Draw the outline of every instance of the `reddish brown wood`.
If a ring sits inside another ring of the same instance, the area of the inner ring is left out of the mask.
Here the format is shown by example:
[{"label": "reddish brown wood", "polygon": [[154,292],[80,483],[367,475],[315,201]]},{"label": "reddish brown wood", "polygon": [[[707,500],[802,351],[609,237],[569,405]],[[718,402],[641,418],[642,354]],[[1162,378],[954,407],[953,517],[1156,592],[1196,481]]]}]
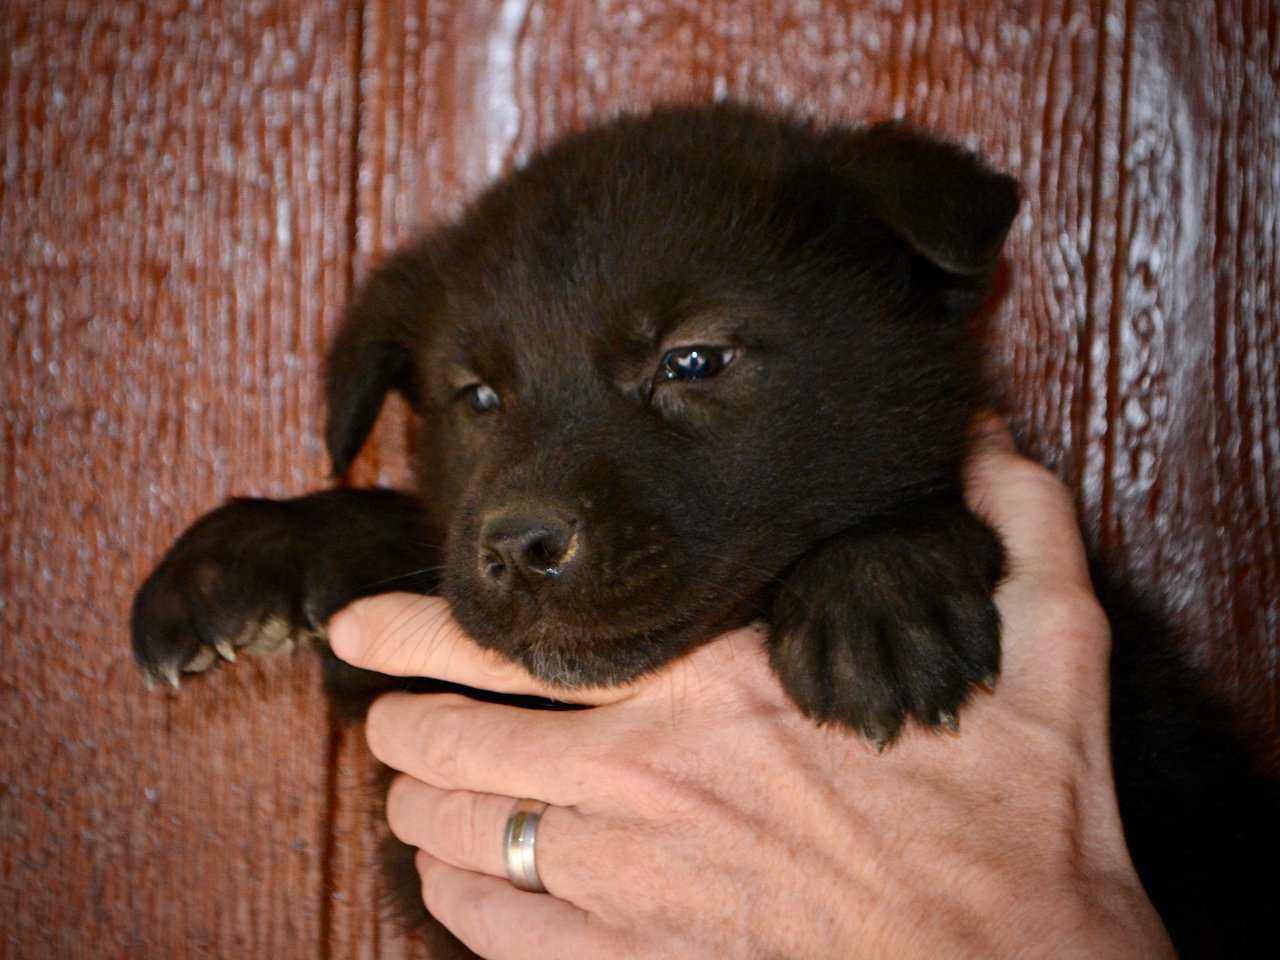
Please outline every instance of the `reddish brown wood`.
[{"label": "reddish brown wood", "polygon": [[[1076,486],[1086,527],[1103,552],[1162,600],[1183,626],[1189,650],[1257,729],[1259,759],[1280,762],[1280,523],[1280,329],[1275,300],[1280,225],[1280,26],[1271,0],[1037,0],[1033,3],[798,0],[764,2],[337,0],[279,4],[14,0],[0,19],[0,279],[5,293],[0,472],[0,724],[0,957],[401,957],[409,950],[376,916],[361,735],[330,726],[309,659],[241,665],[170,695],[146,696],[127,658],[125,619],[131,590],[184,523],[230,493],[290,494],[324,484],[316,370],[351,280],[418,224],[450,215],[474,191],[558,133],[632,105],[732,95],[850,123],[900,114],[983,149],[1026,185],[998,301],[983,322],[1011,416],[1030,447]],[[357,479],[397,482],[406,476],[403,410],[383,421]]]},{"label": "reddish brown wood", "polygon": [[314,372],[349,280],[355,93],[355,20],[349,3],[207,4],[69,1],[6,4],[0,52],[3,203],[0,207],[0,274],[5,292],[3,402],[3,563],[0,834],[0,955],[20,957],[314,957],[325,925],[330,731],[310,661],[248,664],[172,695],[147,695],[128,655],[126,617],[132,591],[159,553],[192,518],[230,493],[285,493],[323,482]]},{"label": "reddish brown wood", "polygon": [[[1247,715],[1259,736],[1259,760],[1274,767],[1280,758],[1280,682],[1275,655],[1280,633],[1274,594],[1280,575],[1277,505],[1280,424],[1275,403],[1280,332],[1274,299],[1277,258],[1277,63],[1280,53],[1275,6],[1258,3],[1169,5],[1153,2],[1115,6],[1099,45],[1098,126],[1085,228],[1077,233],[1080,273],[1084,298],[1056,303],[1077,325],[1053,322],[1048,350],[1032,350],[1015,328],[1001,329],[995,339],[1014,356],[1012,403],[1040,453],[1077,484],[1087,530],[1113,567],[1129,571],[1181,628],[1185,644],[1225,697]],[[1035,303],[1049,303],[1063,272],[1033,276]],[[1072,355],[1076,356],[1049,382],[1035,368],[1042,356]],[[1039,250],[1054,250],[1054,221],[1041,217]],[[1041,411],[1025,402],[1046,395],[1061,406]]]},{"label": "reddish brown wood", "polygon": [[1094,314],[1107,317],[1109,359],[1094,404],[1107,412],[1108,432],[1089,439],[1084,497],[1106,553],[1139,570],[1187,632],[1189,646],[1231,699],[1249,709],[1270,736],[1270,760],[1276,762],[1280,695],[1280,613],[1275,594],[1280,578],[1280,321],[1276,307],[1280,100],[1277,96],[1280,56],[1276,5],[1244,1],[1224,4],[1143,4],[1125,14],[1124,124],[1116,189],[1119,239],[1107,289],[1099,292]]}]

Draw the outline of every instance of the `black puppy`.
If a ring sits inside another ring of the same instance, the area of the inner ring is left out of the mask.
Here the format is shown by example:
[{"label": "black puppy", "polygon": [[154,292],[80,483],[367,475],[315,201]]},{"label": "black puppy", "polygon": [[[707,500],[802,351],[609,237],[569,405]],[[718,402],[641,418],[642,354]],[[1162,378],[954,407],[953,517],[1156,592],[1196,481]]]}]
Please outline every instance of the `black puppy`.
[{"label": "black puppy", "polygon": [[359,596],[395,588],[442,592],[471,636],[562,687],[623,682],[660,666],[730,626],[761,617],[770,624],[770,658],[790,697],[814,720],[849,725],[883,748],[907,721],[954,727],[966,695],[999,673],[998,618],[990,597],[1003,565],[998,540],[961,502],[959,474],[970,416],[985,397],[978,354],[964,320],[982,298],[1019,202],[1017,183],[964,152],[897,124],[827,132],[728,106],[631,116],[566,139],[482,195],[458,222],[428,234],[380,267],[359,292],[329,356],[327,442],[337,474],[346,470],[366,440],[388,390],[401,391],[419,418],[417,461],[422,500],[389,491],[339,490],[288,501],[233,500],[185,533],[139,592],[133,615],[134,654],[151,677],[171,681],[242,649],[268,649],[295,635],[322,635],[329,615]]},{"label": "black puppy", "polygon": [[401,390],[421,419],[418,459],[423,505],[386,492],[340,491],[292,502],[234,501],[190,530],[144,587],[135,610],[135,651],[148,673],[164,679],[211,663],[215,651],[281,639],[291,630],[319,633],[336,608],[443,558],[441,589],[472,636],[565,687],[624,681],[663,664],[734,623],[763,615],[773,624],[773,662],[796,703],[816,719],[846,722],[883,744],[907,717],[953,725],[967,691],[998,672],[997,618],[989,596],[1000,571],[1000,547],[961,502],[957,480],[967,422],[980,393],[978,356],[961,329],[965,314],[979,301],[1018,203],[1017,185],[964,153],[897,125],[823,134],[728,107],[625,119],[565,141],[480,197],[460,223],[429,235],[382,266],[360,291],[329,357],[327,442],[338,474],[360,451],[388,389]]}]

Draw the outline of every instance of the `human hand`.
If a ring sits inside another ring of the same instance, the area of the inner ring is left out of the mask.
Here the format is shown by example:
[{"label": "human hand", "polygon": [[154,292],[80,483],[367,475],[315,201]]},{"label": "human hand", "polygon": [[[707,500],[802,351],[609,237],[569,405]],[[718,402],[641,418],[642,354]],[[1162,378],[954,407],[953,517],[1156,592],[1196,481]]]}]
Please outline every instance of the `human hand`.
[{"label": "human hand", "polygon": [[[1004,620],[1004,660],[999,689],[965,707],[958,737],[911,727],[883,756],[849,730],[815,726],[798,713],[769,669],[760,632],[734,631],[628,687],[573,692],[594,709],[566,713],[530,711],[448,695],[383,697],[369,713],[368,738],[375,756],[405,775],[392,786],[387,816],[397,836],[418,848],[425,904],[466,944],[485,957],[1168,957],[1172,948],[1128,860],[1114,797],[1107,744],[1107,625],[1091,589],[1070,498],[1051,474],[1018,456],[1003,427],[981,445],[968,472],[970,505],[998,529],[1010,553],[1010,575],[995,596]],[[562,695],[467,640],[438,599],[391,595],[360,601],[331,621],[329,639],[340,656],[368,669],[443,679],[510,693]],[[550,895],[520,892],[506,878],[502,852],[504,825],[519,796],[549,802],[538,830],[538,869]]]}]

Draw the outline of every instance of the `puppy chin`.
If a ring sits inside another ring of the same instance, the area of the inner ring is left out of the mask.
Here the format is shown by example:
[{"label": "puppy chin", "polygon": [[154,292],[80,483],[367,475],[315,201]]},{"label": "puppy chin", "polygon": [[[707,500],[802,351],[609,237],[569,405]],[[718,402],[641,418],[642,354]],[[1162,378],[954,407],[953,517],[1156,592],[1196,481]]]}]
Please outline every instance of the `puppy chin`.
[{"label": "puppy chin", "polygon": [[577,622],[545,606],[526,602],[499,605],[499,610],[479,601],[470,590],[450,590],[446,584],[445,594],[459,623],[477,643],[519,664],[544,683],[569,691],[581,688],[624,684],[657,669],[691,649],[698,641],[688,622],[654,621],[628,623],[625,616]]},{"label": "puppy chin", "polygon": [[512,657],[532,674],[544,682],[570,692],[579,688],[613,686],[627,683],[659,668],[685,652],[692,644],[682,638],[673,644],[655,644],[649,639],[638,639],[601,641],[597,638],[577,637],[567,641],[560,637],[554,640],[534,639],[519,643]]}]

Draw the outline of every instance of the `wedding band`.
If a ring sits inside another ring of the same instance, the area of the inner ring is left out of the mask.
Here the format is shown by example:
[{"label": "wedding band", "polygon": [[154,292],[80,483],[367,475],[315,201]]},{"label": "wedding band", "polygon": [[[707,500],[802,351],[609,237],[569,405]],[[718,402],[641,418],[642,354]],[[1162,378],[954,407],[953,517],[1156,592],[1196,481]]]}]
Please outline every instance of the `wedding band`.
[{"label": "wedding band", "polygon": [[530,892],[543,893],[548,892],[540,879],[536,864],[536,832],[542,814],[549,804],[535,799],[523,799],[517,802],[507,822],[504,843],[504,857],[508,878],[517,889]]}]

